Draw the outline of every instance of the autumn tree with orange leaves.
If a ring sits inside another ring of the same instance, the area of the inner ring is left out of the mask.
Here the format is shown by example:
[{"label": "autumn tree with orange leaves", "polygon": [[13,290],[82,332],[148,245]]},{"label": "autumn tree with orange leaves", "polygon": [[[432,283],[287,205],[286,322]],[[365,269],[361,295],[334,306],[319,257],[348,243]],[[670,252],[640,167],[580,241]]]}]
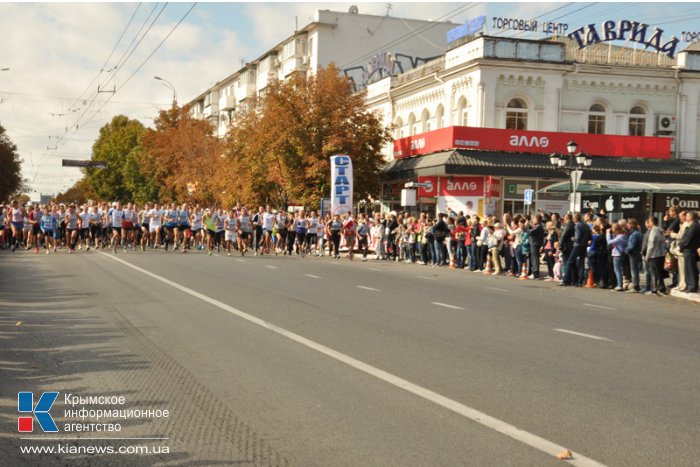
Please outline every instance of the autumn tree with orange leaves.
[{"label": "autumn tree with orange leaves", "polygon": [[[210,204],[219,201],[216,177],[222,166],[221,145],[214,133],[214,128],[208,121],[191,118],[187,107],[176,107],[161,111],[155,121],[155,129],[148,129],[141,142],[141,173],[154,179],[159,188],[159,197],[161,202],[194,202]],[[188,185],[197,187],[193,192],[188,191]]]},{"label": "autumn tree with orange leaves", "polygon": [[354,94],[348,80],[339,74],[339,69],[332,64],[326,69],[321,68],[315,76],[297,75],[288,80],[271,82],[258,102],[239,112],[225,142],[226,169],[219,175],[230,181],[232,190],[226,201],[231,202],[239,200],[250,205],[268,203],[280,207],[295,204],[318,208],[321,198],[330,197],[330,156],[347,153],[353,160],[355,200],[365,199],[370,195],[377,195],[380,189],[379,172],[383,162],[381,150],[390,140],[390,131],[384,127],[377,116],[367,111],[363,94]]}]

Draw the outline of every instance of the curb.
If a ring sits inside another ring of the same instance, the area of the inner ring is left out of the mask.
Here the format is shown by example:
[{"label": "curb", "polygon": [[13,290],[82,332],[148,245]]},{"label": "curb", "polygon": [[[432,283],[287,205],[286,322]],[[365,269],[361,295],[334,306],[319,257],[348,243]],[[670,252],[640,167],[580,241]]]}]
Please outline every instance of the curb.
[{"label": "curb", "polygon": [[673,290],[672,289],[670,295],[674,297],[683,299],[694,302],[695,303],[700,303],[700,293],[689,293],[681,292],[677,290]]}]

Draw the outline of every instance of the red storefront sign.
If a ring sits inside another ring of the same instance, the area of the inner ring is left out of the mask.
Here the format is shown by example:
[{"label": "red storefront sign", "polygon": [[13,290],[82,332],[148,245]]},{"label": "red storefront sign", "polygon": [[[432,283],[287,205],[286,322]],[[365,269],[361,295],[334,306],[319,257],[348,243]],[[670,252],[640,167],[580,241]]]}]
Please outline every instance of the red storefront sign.
[{"label": "red storefront sign", "polygon": [[418,177],[419,183],[430,183],[430,186],[426,188],[418,188],[418,197],[453,196],[476,196],[480,197],[484,195],[484,177],[464,176],[444,177],[431,176],[427,177]]},{"label": "red storefront sign", "polygon": [[485,177],[485,190],[484,194],[487,198],[490,197],[500,197],[500,190],[501,186],[500,179],[492,176],[487,176],[489,177]]},{"label": "red storefront sign", "polygon": [[555,152],[562,154],[567,154],[566,144],[573,139],[578,145],[578,150],[594,156],[631,157],[665,159],[671,158],[671,139],[664,137],[630,136],[556,132],[528,131],[453,126],[399,139],[394,142],[394,158],[400,158],[431,153],[453,148],[548,154]]}]

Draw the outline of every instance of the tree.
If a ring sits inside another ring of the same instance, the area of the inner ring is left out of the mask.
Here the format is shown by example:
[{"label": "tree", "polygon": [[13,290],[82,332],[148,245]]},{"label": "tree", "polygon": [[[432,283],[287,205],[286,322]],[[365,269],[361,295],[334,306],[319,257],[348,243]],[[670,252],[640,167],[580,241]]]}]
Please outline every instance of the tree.
[{"label": "tree", "polygon": [[92,152],[92,161],[106,161],[108,165],[107,169],[87,168],[85,171],[90,188],[99,198],[107,200],[132,201],[145,202],[147,195],[151,195],[154,188],[152,181],[142,175],[134,166],[134,162],[139,160],[138,154],[140,142],[146,130],[141,123],[119,114],[113,118],[111,122],[100,129],[100,135],[93,145]]},{"label": "tree", "polygon": [[17,151],[17,147],[10,139],[6,133],[6,130],[0,124],[0,167],[2,171],[0,178],[0,201],[9,199],[13,195],[18,193],[24,186],[21,174],[21,163],[19,155]]},{"label": "tree", "polygon": [[233,179],[239,181],[241,198],[248,203],[272,202],[280,207],[291,203],[317,207],[321,199],[330,194],[330,157],[339,154],[349,154],[353,161],[355,198],[362,199],[379,192],[380,184],[378,175],[383,161],[381,150],[391,139],[389,130],[385,129],[377,116],[367,111],[363,95],[354,93],[348,80],[339,74],[339,69],[332,63],[327,69],[320,68],[317,75],[307,78],[299,74],[284,82],[271,81],[258,106],[250,106],[239,114],[227,137],[226,154]]},{"label": "tree", "polygon": [[[210,203],[218,201],[220,193],[216,178],[222,164],[221,145],[214,133],[214,128],[209,122],[192,118],[189,114],[189,107],[176,107],[161,111],[155,121],[155,130],[148,129],[142,140],[142,150],[139,156],[142,174],[152,179],[159,190],[161,202],[184,201]],[[188,184],[196,184],[198,188],[192,193],[188,193]]]}]

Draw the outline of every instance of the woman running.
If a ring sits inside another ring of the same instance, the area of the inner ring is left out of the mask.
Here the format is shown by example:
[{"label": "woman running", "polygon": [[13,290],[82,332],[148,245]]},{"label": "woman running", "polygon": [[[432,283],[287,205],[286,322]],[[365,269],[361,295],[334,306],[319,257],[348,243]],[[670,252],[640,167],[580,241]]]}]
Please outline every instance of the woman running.
[{"label": "woman running", "polygon": [[57,229],[58,225],[55,217],[51,215],[48,207],[45,207],[43,215],[40,220],[40,230],[43,237],[47,256],[49,254],[50,244],[53,243],[53,252],[56,253],[56,238],[58,235]]},{"label": "woman running", "polygon": [[82,245],[84,241],[86,247],[86,251],[89,251],[90,247],[90,214],[88,211],[88,207],[89,206],[85,205],[82,210],[79,214],[80,222],[79,237],[80,249],[82,249]]},{"label": "woman running", "polygon": [[287,216],[284,210],[280,209],[276,215],[276,219],[277,233],[276,231],[277,242],[275,250],[276,255],[281,251],[286,255],[285,247],[287,231]]},{"label": "woman running", "polygon": [[75,248],[77,240],[78,232],[78,214],[77,216],[75,205],[71,204],[65,216],[66,232],[66,239],[68,247],[68,254],[75,252]]},{"label": "woman running", "polygon": [[166,211],[165,218],[166,237],[165,242],[165,251],[169,250],[168,249],[168,244],[171,240],[174,244],[175,249],[177,249],[177,235],[179,232],[178,227],[179,217],[179,213],[175,203],[171,203],[171,207]]},{"label": "woman running", "polygon": [[152,209],[148,213],[147,218],[149,222],[149,235],[153,241],[153,248],[158,249],[161,242],[161,235],[162,225],[164,217],[159,205],[155,204]]},{"label": "woman running", "polygon": [[305,240],[307,231],[309,227],[309,223],[305,215],[304,211],[300,211],[296,213],[294,227],[296,235],[296,256],[301,255],[303,258],[305,255]]},{"label": "woman running", "polygon": [[20,247],[20,243],[22,238],[24,227],[24,222],[25,210],[19,206],[18,200],[12,202],[12,207],[10,211],[11,226],[12,236],[12,246],[11,251],[13,252]]},{"label": "woman running", "polygon": [[250,240],[252,229],[252,224],[247,208],[243,207],[241,210],[241,213],[238,220],[239,222],[239,237],[238,235],[239,251],[242,257],[247,252]]},{"label": "woman running", "polygon": [[121,207],[121,203],[116,202],[113,207],[108,213],[109,224],[111,229],[112,236],[111,241],[111,248],[114,254],[116,254],[116,250],[121,240],[122,232],[122,224],[124,217],[124,213]]},{"label": "woman running", "polygon": [[179,232],[182,248],[182,253],[186,253],[189,247],[190,231],[190,214],[187,203],[184,203],[179,211]]},{"label": "woman running", "polygon": [[192,237],[197,249],[204,249],[203,213],[202,208],[197,204],[191,216],[191,229]]},{"label": "woman running", "polygon": [[232,246],[237,247],[236,243],[237,241],[238,221],[232,208],[226,218],[225,225],[225,235],[226,247],[229,257],[232,256],[231,249]]}]

